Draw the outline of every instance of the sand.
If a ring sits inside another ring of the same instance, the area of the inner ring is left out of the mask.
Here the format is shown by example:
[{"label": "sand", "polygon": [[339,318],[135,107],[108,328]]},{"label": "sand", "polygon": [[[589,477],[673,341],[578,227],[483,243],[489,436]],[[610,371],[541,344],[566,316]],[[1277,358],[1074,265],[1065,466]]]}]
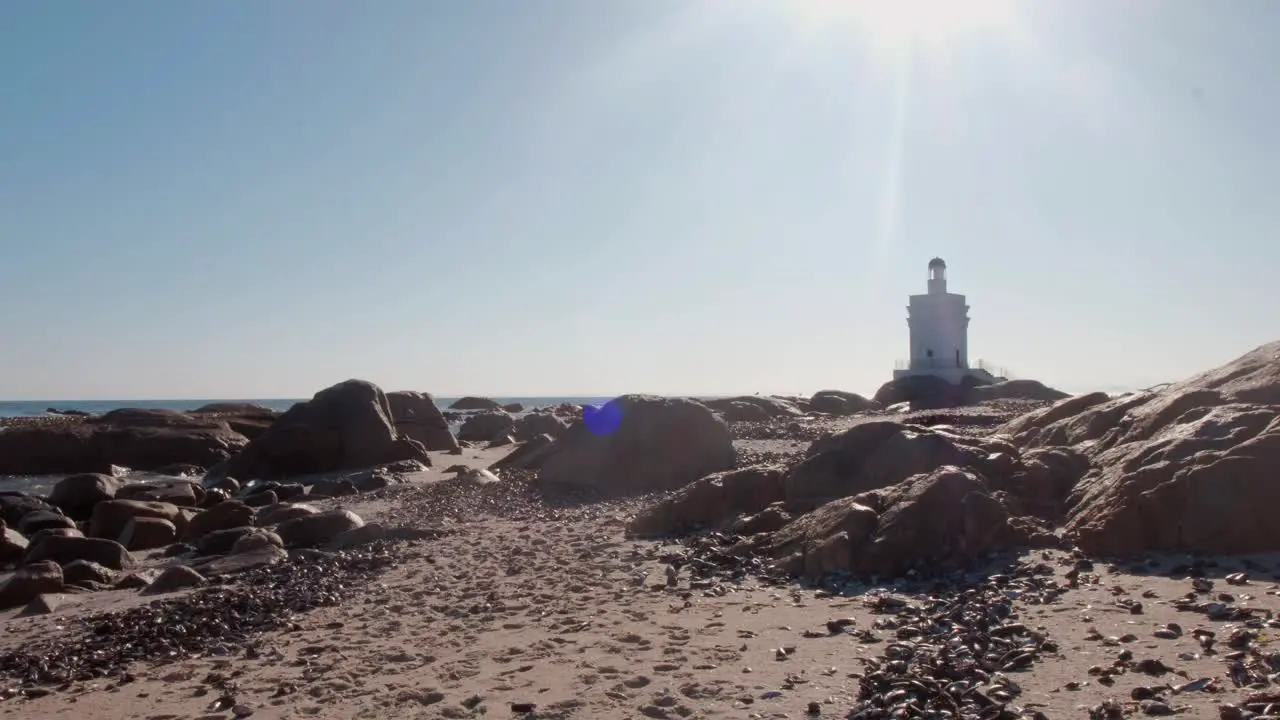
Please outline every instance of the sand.
[{"label": "sand", "polygon": [[[852,617],[856,629],[872,629],[880,619],[865,603],[884,588],[861,587],[845,597],[805,587],[707,581],[680,574],[670,587],[663,555],[680,550],[676,545],[625,540],[622,527],[638,503],[629,501],[524,513],[469,511],[429,519],[447,535],[404,548],[402,562],[343,604],[299,616],[294,630],[267,634],[253,651],[153,665],[138,663],[128,684],[107,680],[79,683],[41,697],[14,697],[0,702],[4,712],[25,718],[66,717],[174,719],[195,717],[312,718],[435,718],[522,717],[511,708],[532,705],[535,718],[800,718],[816,703],[817,717],[844,718],[857,699],[859,674],[886,645],[825,631],[826,621]],[[1018,606],[1019,622],[1044,629],[1061,646],[1061,656],[1009,676],[1024,690],[1017,704],[1052,718],[1088,717],[1087,709],[1113,697],[1136,711],[1132,690],[1211,678],[1206,688],[1171,695],[1171,704],[1188,717],[1218,717],[1217,704],[1241,701],[1254,690],[1235,687],[1227,675],[1225,642],[1235,624],[1176,610],[1169,603],[1193,590],[1189,578],[1160,575],[1184,558],[1161,558],[1143,575],[1100,564],[1056,605]],[[78,597],[51,615],[23,619],[5,612],[0,652],[35,640],[74,633],[76,615],[150,602],[132,591],[111,591]],[[1212,593],[1229,592],[1236,604],[1276,612],[1280,607],[1280,590],[1269,572],[1252,571],[1248,585],[1228,585],[1221,577],[1247,567],[1244,559],[1221,559]],[[1110,666],[1125,649],[1138,658],[1158,658],[1176,671],[1158,678],[1130,671],[1108,688],[1089,672],[1091,666]],[[376,500],[325,501],[354,509],[369,519],[405,520],[413,505],[394,492]],[[439,480],[448,464],[485,465],[502,451],[469,452],[462,457],[440,455],[434,468],[397,492],[412,493]],[[1047,562],[1063,577],[1075,564],[1066,551],[1033,552],[1020,559]],[[1211,628],[1219,637],[1220,654],[1206,655],[1191,631]],[[1165,640],[1151,634],[1173,622],[1183,627],[1182,637]],[[1274,618],[1257,641],[1265,649],[1280,632]],[[1141,599],[1144,613],[1135,615],[1116,601]],[[1276,568],[1277,557],[1258,557],[1257,567]]]}]

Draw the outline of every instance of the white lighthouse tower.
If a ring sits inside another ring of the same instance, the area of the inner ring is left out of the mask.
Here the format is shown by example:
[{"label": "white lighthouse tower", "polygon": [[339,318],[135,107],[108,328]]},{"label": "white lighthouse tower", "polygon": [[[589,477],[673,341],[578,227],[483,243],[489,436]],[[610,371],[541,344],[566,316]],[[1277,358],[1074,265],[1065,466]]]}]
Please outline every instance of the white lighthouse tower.
[{"label": "white lighthouse tower", "polygon": [[940,377],[956,385],[968,375],[990,382],[996,379],[984,369],[969,367],[967,342],[968,308],[965,296],[947,291],[946,262],[936,256],[928,264],[927,294],[910,295],[908,309],[908,321],[910,340],[910,355],[905,367],[899,367],[894,373],[894,378],[921,375]]}]

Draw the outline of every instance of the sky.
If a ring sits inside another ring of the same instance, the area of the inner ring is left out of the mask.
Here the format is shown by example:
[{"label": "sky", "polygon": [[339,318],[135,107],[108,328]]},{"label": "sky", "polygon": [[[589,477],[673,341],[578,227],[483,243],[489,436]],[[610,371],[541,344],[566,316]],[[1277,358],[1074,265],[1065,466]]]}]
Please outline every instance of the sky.
[{"label": "sky", "polygon": [[830,387],[872,393],[908,353],[907,295],[924,292],[929,258],[946,258],[951,290],[969,297],[969,356],[1073,392],[1137,388],[1194,374],[1279,338],[1280,188],[1279,4],[1273,0],[949,0],[340,0],[75,0],[0,3],[0,399],[301,397],[353,376],[393,389],[495,396],[806,393]]}]

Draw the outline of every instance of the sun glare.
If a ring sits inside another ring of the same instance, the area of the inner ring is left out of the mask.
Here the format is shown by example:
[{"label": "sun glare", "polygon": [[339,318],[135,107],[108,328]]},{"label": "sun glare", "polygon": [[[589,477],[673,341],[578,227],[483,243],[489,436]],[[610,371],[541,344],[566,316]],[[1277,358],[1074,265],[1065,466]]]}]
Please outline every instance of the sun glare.
[{"label": "sun glare", "polygon": [[817,28],[846,23],[856,24],[877,44],[893,47],[909,44],[933,45],[945,43],[964,35],[978,31],[998,29],[1014,21],[1016,0],[790,0],[799,9],[804,23]]}]

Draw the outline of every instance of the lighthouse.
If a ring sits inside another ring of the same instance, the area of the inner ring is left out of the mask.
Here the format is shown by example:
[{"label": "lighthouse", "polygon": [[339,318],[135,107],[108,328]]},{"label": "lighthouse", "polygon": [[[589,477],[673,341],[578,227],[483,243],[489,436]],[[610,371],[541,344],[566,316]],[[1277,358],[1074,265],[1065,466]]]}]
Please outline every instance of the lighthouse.
[{"label": "lighthouse", "polygon": [[947,285],[947,265],[942,258],[936,257],[928,262],[927,293],[909,296],[908,318],[910,353],[908,362],[900,363],[894,374],[894,378],[924,375],[939,377],[956,384],[970,376],[990,382],[996,379],[984,369],[969,367],[967,335],[969,321],[967,300],[964,295],[949,292]]}]

